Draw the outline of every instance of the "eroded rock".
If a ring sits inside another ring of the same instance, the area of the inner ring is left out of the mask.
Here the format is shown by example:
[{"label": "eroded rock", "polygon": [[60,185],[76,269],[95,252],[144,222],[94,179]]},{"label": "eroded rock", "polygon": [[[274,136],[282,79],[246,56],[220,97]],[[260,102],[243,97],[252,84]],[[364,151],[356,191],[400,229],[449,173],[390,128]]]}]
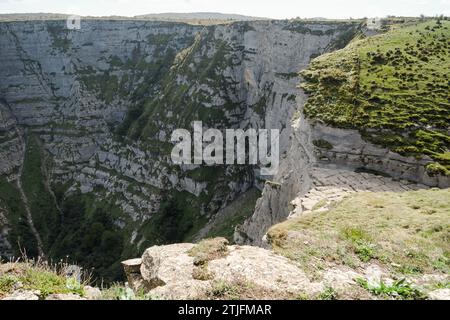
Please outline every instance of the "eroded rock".
[{"label": "eroded rock", "polygon": [[18,290],[3,298],[2,300],[39,300],[40,294],[42,294],[38,291],[37,291]]},{"label": "eroded rock", "polygon": [[[320,292],[323,288],[322,284],[311,282],[305,274],[295,265],[291,261],[272,252],[261,248],[251,247],[228,246],[226,254],[213,257],[202,264],[202,268],[211,276],[203,280],[199,280],[195,278],[196,261],[191,252],[195,245],[191,244],[176,244],[165,246],[157,246],[147,249],[142,258],[141,273],[142,279],[148,283],[147,292],[152,296],[168,299],[192,299],[205,297],[208,291],[217,283],[247,283],[252,284],[265,291],[287,292],[293,295],[302,291],[307,291],[313,294]],[[129,262],[125,264],[128,271],[127,276],[135,272],[136,266],[131,267]]]}]

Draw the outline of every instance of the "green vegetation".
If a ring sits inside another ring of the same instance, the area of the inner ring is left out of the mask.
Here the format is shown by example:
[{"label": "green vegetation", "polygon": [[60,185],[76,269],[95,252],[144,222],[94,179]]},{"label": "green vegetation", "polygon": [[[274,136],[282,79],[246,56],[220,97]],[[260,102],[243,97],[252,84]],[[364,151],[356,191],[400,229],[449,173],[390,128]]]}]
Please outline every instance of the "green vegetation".
[{"label": "green vegetation", "polygon": [[[47,186],[46,165],[43,152],[41,149],[39,140],[36,136],[31,135],[27,137],[27,145],[21,180],[22,185],[31,213],[34,225],[39,233],[44,246],[44,251],[48,251],[55,240],[59,230],[60,224],[60,215],[55,202]],[[9,240],[13,247],[13,252],[16,256],[20,256],[22,251],[26,251],[29,257],[36,257],[38,254],[35,237],[30,230],[24,203],[18,188],[16,181],[7,181],[5,177],[0,177],[0,204],[5,208],[11,231],[8,236]]]},{"label": "green vegetation", "polygon": [[[211,88],[215,91],[222,90],[226,91],[231,90],[226,78],[220,75],[218,71],[223,70],[233,64],[232,58],[228,56],[231,49],[224,41],[214,40],[214,27],[209,27],[205,35],[198,35],[189,45],[175,56],[175,52],[161,60],[162,69],[158,76],[151,79],[146,83],[157,83],[160,87],[157,98],[154,96],[141,94],[139,89],[135,94],[141,101],[132,109],[120,130],[121,135],[125,134],[133,140],[142,140],[152,143],[158,140],[157,136],[161,129],[160,123],[171,124],[179,128],[189,128],[191,119],[197,119],[202,121],[207,125],[214,124],[216,128],[222,124],[226,126],[224,112],[236,106],[232,101],[226,101],[225,106],[220,108],[207,107],[203,104],[211,102],[211,93],[203,90],[192,91],[193,84],[197,87],[203,84]],[[210,58],[203,49],[207,45],[214,45],[215,53]],[[179,78],[186,78],[185,83],[179,84]],[[168,112],[172,112],[172,117],[167,117]]]},{"label": "green vegetation", "polygon": [[63,21],[51,21],[53,22],[48,22],[47,26],[47,30],[52,39],[53,45],[53,47],[61,50],[64,52],[68,52],[69,48],[71,48],[72,44],[71,40],[67,38],[69,30],[65,27],[65,22]]},{"label": "green vegetation", "polygon": [[403,279],[395,281],[392,285],[388,285],[382,281],[376,286],[371,286],[366,279],[357,279],[357,281],[361,287],[367,290],[373,294],[378,296],[389,297],[400,299],[415,300],[421,300],[426,299],[426,295]]},{"label": "green vegetation", "polygon": [[432,285],[432,288],[435,289],[450,289],[450,281],[441,281],[443,282],[438,282]]},{"label": "green vegetation", "polygon": [[402,155],[420,157],[427,155],[437,162],[427,167],[430,174],[450,174],[450,160],[449,156],[450,138],[448,131],[450,120],[448,93],[450,89],[450,46],[448,40],[450,36],[450,21],[429,21],[424,23],[398,28],[384,34],[353,42],[344,49],[315,59],[308,70],[301,73],[305,81],[302,86],[310,96],[305,106],[305,115],[311,118],[320,119],[331,125],[343,128],[359,129],[365,139],[388,148]]},{"label": "green vegetation", "polygon": [[226,211],[222,217],[218,217],[214,220],[214,224],[207,234],[207,237],[224,237],[230,241],[233,241],[234,235],[235,227],[241,224],[254,213],[255,209],[256,202],[261,196],[261,192],[256,188],[252,188],[224,209]]},{"label": "green vegetation", "polygon": [[38,261],[27,260],[26,262],[18,263],[14,263],[0,264],[0,299],[4,296],[13,292],[16,284],[21,283],[23,290],[38,291],[41,299],[45,299],[49,294],[76,294],[82,296],[84,295],[84,287],[87,283],[89,279],[83,280],[83,283],[78,282],[74,277],[65,277],[64,272],[65,264],[54,266]]},{"label": "green vegetation", "polygon": [[209,261],[210,261],[226,257],[228,254],[228,241],[224,238],[215,238],[213,239],[207,239],[203,240],[194,247],[188,252],[189,256],[193,257],[194,261],[193,278],[199,280],[206,281],[214,278],[215,276],[208,271],[208,265]]},{"label": "green vegetation", "polygon": [[238,285],[223,281],[219,281],[215,282],[212,289],[211,290],[210,295],[214,298],[216,299],[221,298],[225,300],[238,300],[240,297],[239,291],[242,286],[238,286]]},{"label": "green vegetation", "polygon": [[[142,246],[144,249],[153,245],[158,245],[176,243],[188,241],[190,236],[193,236],[207,222],[207,218],[200,214],[201,200],[193,195],[186,192],[173,191],[162,199],[160,206],[160,210],[154,215],[140,228],[139,233],[144,239]],[[139,235],[137,241],[143,239]]]},{"label": "green vegetation", "polygon": [[27,198],[30,209],[32,214],[33,222],[44,244],[44,251],[48,250],[54,242],[60,226],[60,213],[57,208],[55,201],[51,194],[47,184],[46,167],[47,163],[45,163],[43,150],[40,146],[40,142],[36,136],[30,135],[27,139],[27,146],[21,179],[23,188]]},{"label": "green vegetation", "polygon": [[324,149],[328,149],[329,150],[333,149],[333,145],[327,141],[322,139],[321,140],[317,140],[313,141],[313,143],[316,147]]},{"label": "green vegetation", "polygon": [[117,75],[112,75],[107,72],[102,74],[98,74],[82,75],[80,79],[89,91],[94,91],[99,93],[99,98],[107,103],[111,103],[116,95],[121,92],[119,89],[119,81]]},{"label": "green vegetation", "polygon": [[5,210],[10,228],[11,228],[8,238],[13,247],[14,252],[16,255],[20,255],[20,249],[25,250],[31,256],[37,256],[36,240],[30,230],[26,217],[26,212],[21,199],[20,194],[13,182],[8,182],[5,177],[0,177],[0,204]]},{"label": "green vegetation", "polygon": [[65,199],[62,207],[63,215],[63,223],[61,229],[55,242],[51,249],[50,254],[54,259],[68,259],[81,265],[88,270],[93,270],[92,274],[96,281],[109,283],[118,280],[122,279],[122,269],[120,265],[125,240],[124,233],[114,222],[114,215],[111,211],[111,207],[102,207],[100,203],[93,202],[86,196],[75,194]]},{"label": "green vegetation", "polygon": [[271,228],[268,234],[268,239],[274,250],[299,264],[308,273],[314,276],[331,265],[345,265],[353,268],[365,265],[369,262],[375,262],[390,271],[394,276],[399,275],[435,273],[448,273],[450,269],[450,243],[449,239],[450,223],[448,214],[450,209],[450,189],[444,190],[434,189],[400,193],[359,193],[344,200],[326,212],[314,212],[282,223]]},{"label": "green vegetation", "polygon": [[209,261],[222,258],[227,256],[228,252],[228,240],[224,238],[215,238],[213,239],[207,239],[203,240],[188,252],[189,256],[194,257],[194,265],[206,265]]},{"label": "green vegetation", "polygon": [[[235,110],[240,106],[228,99],[230,95],[219,94],[226,100],[224,106],[216,107],[212,106],[211,96],[235,89],[229,79],[223,75],[223,70],[233,65],[238,59],[232,55],[234,49],[225,42],[215,39],[215,27],[210,26],[194,38],[180,39],[179,35],[173,34],[150,35],[145,41],[156,49],[157,57],[151,64],[147,63],[142,49],[137,45],[133,53],[131,61],[125,62],[111,58],[116,68],[130,68],[146,78],[130,96],[133,104],[129,110],[123,123],[115,131],[121,138],[139,142],[141,146],[156,156],[169,156],[174,145],[160,141],[160,133],[169,134],[171,128],[191,128],[191,119],[202,120],[206,127],[225,128],[231,127],[224,114],[229,110]],[[213,196],[219,194],[225,194],[228,190],[228,181],[242,181],[252,174],[251,168],[239,167],[232,171],[222,166],[201,167],[184,174],[196,182],[207,182],[207,189],[198,196],[175,190],[169,190],[164,194],[159,211],[153,215],[139,227],[136,243],[140,243],[142,248],[154,245],[190,241],[206,224],[210,218],[210,214],[217,212],[223,205],[223,201]],[[243,210],[239,210],[234,214],[230,214],[211,231],[207,236],[225,236],[232,239],[234,226],[240,223],[250,214],[251,209],[246,206]],[[173,39],[177,40],[177,48],[172,48]]]},{"label": "green vegetation", "polygon": [[[220,75],[220,71],[230,66],[232,62],[230,55],[231,50],[226,43],[214,39],[215,27],[208,27],[202,35],[195,38],[189,35],[169,34],[152,34],[141,41],[130,42],[132,50],[130,58],[126,59],[116,56],[110,56],[105,59],[111,66],[108,71],[98,71],[90,66],[76,71],[84,87],[106,103],[111,103],[126,97],[131,103],[123,123],[114,129],[118,139],[141,143],[141,147],[156,156],[168,156],[174,145],[160,141],[160,131],[170,127],[190,128],[190,119],[200,119],[206,124],[217,124],[224,121],[226,109],[236,108],[231,101],[227,101],[225,107],[215,108],[204,105],[211,102],[211,93],[201,89],[191,94],[192,87],[178,80],[186,77],[186,83],[205,84],[215,90],[230,90],[228,80]],[[94,200],[91,196],[75,194],[65,200],[64,193],[69,186],[65,187],[57,194],[63,221],[73,221],[69,226],[65,223],[56,233],[58,237],[49,254],[58,258],[67,253],[72,260],[88,268],[95,268],[94,276],[107,282],[119,280],[121,276],[120,260],[140,255],[145,248],[155,245],[191,241],[198,231],[204,227],[213,213],[223,206],[222,200],[213,198],[218,194],[227,193],[229,180],[237,181],[248,179],[251,168],[238,168],[233,172],[226,171],[224,166],[202,168],[186,173],[186,177],[207,184],[207,190],[198,196],[176,190],[154,191],[162,195],[160,210],[138,225],[120,213],[122,209],[106,203],[117,203],[117,196],[109,197],[98,190],[94,190],[95,196],[106,196],[102,201]],[[224,223],[212,232],[232,238],[234,225],[242,222],[250,213],[249,208],[230,217],[232,225]],[[112,238],[115,247],[106,247],[103,237]],[[204,49],[213,45],[216,52],[211,58]],[[133,232],[137,234],[132,244],[129,240]],[[89,244],[96,248],[90,252],[86,249]],[[104,219],[105,212],[111,217],[108,221]],[[113,225],[126,226],[120,228]]]},{"label": "green vegetation", "polygon": [[338,299],[338,295],[336,291],[331,287],[329,287],[324,290],[324,291],[319,294],[317,298],[320,300],[336,300]]}]

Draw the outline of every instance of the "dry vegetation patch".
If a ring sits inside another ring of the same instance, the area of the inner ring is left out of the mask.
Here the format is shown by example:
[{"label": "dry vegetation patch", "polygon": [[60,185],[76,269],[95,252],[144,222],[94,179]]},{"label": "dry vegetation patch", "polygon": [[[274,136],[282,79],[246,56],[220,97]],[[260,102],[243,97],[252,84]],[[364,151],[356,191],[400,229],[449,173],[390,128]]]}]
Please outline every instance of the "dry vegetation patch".
[{"label": "dry vegetation patch", "polygon": [[310,275],[317,276],[330,266],[343,265],[356,269],[365,267],[369,263],[377,263],[396,276],[432,274],[449,274],[450,266],[450,189],[442,190],[434,189],[400,193],[360,193],[346,199],[326,212],[307,214],[272,227],[268,234],[269,241],[276,252],[296,262]]}]

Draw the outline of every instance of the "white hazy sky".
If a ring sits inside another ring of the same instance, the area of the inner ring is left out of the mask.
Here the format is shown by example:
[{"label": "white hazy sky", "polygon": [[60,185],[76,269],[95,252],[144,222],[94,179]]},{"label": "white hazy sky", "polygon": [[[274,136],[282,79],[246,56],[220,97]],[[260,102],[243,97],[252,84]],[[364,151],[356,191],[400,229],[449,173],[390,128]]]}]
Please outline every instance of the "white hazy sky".
[{"label": "white hazy sky", "polygon": [[150,13],[173,12],[211,12],[234,13],[255,16],[275,18],[308,17],[325,17],[329,18],[370,17],[392,15],[417,16],[421,14],[430,15],[442,14],[450,15],[450,0],[71,0],[0,0],[0,13],[25,13],[38,12],[69,13],[83,15],[105,16],[112,15],[131,16]]}]

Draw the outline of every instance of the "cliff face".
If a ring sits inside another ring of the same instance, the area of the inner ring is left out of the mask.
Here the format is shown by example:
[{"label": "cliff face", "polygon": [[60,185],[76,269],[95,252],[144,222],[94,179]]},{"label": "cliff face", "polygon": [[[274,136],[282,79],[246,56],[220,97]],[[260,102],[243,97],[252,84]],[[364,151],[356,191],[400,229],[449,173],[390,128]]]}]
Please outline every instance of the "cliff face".
[{"label": "cliff face", "polygon": [[[285,220],[292,215],[300,215],[304,212],[310,211],[313,206],[323,201],[338,201],[350,192],[367,191],[393,191],[398,192],[433,187],[448,188],[450,184],[450,177],[442,175],[431,176],[426,171],[426,165],[433,161],[428,157],[420,158],[402,156],[387,149],[364,140],[357,130],[340,129],[325,125],[321,122],[308,119],[301,114],[300,118],[294,120],[292,124],[292,132],[290,149],[281,161],[279,173],[274,177],[273,182],[266,183],[262,196],[257,202],[254,214],[235,230],[234,240],[238,243],[267,246],[265,235],[270,227]],[[298,98],[299,110],[302,111],[304,99]],[[311,195],[319,188],[318,194],[311,203]]]},{"label": "cliff face", "polygon": [[392,191],[399,192],[418,188],[437,187],[446,188],[450,186],[450,175],[448,169],[449,141],[448,82],[446,78],[447,68],[442,65],[443,61],[448,62],[450,49],[446,41],[449,35],[448,22],[430,21],[425,23],[402,26],[387,33],[365,39],[355,40],[344,49],[320,57],[314,60],[306,71],[301,72],[302,80],[300,85],[308,95],[307,101],[301,94],[297,97],[298,109],[293,126],[290,149],[282,161],[279,174],[266,186],[253,214],[235,233],[235,238],[238,242],[265,245],[264,236],[271,225],[282,221],[291,215],[300,215],[316,206],[340,199],[352,192],[363,191]]},{"label": "cliff face", "polygon": [[262,197],[257,202],[254,214],[235,230],[235,242],[263,246],[267,246],[265,235],[270,227],[285,220],[289,217],[298,216],[311,211],[317,206],[322,206],[325,210],[329,204],[340,201],[351,193],[365,191],[384,192],[388,191],[399,192],[421,189],[426,189],[431,186],[449,187],[449,177],[440,176],[432,177],[425,173],[425,166],[430,160],[418,160],[412,157],[403,157],[379,146],[374,145],[364,141],[358,131],[333,128],[316,121],[312,121],[302,116],[293,122],[292,143],[289,151],[281,162],[279,174],[275,177],[273,182],[266,183]]},{"label": "cliff face", "polygon": [[[0,198],[1,243],[21,243],[31,252],[37,252],[37,238],[41,238],[44,254],[56,256],[69,249],[76,241],[96,242],[111,236],[118,245],[112,255],[117,259],[136,254],[150,244],[184,240],[193,236],[219,210],[225,207],[239,195],[258,183],[258,170],[249,166],[213,167],[178,167],[171,164],[169,138],[175,128],[191,129],[191,121],[201,120],[207,128],[265,128],[281,130],[281,153],[289,150],[291,130],[289,123],[303,94],[298,87],[298,72],[307,66],[311,58],[346,44],[359,29],[355,23],[306,23],[281,21],[257,21],[205,27],[174,23],[123,21],[82,21],[82,30],[66,30],[64,21],[38,22],[13,22],[0,24],[0,159],[1,186],[5,196]],[[100,239],[88,238],[80,233],[100,234]],[[101,232],[89,229],[96,223],[102,224]],[[75,257],[83,257],[83,249],[72,251]],[[95,220],[105,212],[108,218]]]}]

